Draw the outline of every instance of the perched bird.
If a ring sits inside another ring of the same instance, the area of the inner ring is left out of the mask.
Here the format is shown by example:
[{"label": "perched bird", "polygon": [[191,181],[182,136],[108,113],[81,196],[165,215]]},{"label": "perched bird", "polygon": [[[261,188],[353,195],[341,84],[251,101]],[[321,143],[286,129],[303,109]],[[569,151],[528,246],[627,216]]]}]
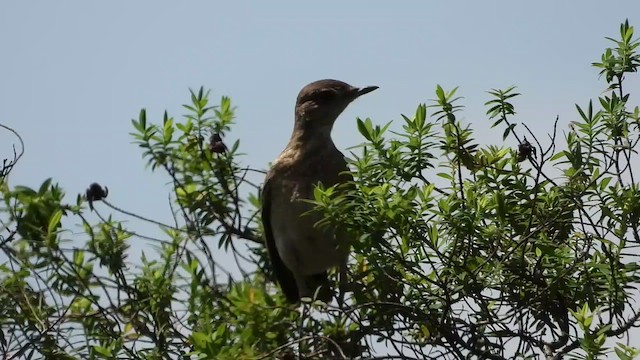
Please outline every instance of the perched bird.
[{"label": "perched bird", "polygon": [[350,103],[360,96],[376,90],[377,86],[358,88],[341,81],[327,79],[310,83],[301,90],[296,100],[294,129],[288,144],[276,160],[267,174],[262,193],[262,218],[267,248],[278,283],[289,302],[296,303],[303,297],[312,298],[319,288],[318,299],[328,302],[333,294],[327,276],[327,269],[337,266],[341,267],[341,284],[344,280],[350,240],[344,230],[327,228],[323,229],[313,226],[323,218],[321,213],[309,212],[314,206],[304,200],[314,199],[313,191],[318,182],[327,187],[352,180],[344,156],[336,147],[331,138],[331,130],[336,119]]}]

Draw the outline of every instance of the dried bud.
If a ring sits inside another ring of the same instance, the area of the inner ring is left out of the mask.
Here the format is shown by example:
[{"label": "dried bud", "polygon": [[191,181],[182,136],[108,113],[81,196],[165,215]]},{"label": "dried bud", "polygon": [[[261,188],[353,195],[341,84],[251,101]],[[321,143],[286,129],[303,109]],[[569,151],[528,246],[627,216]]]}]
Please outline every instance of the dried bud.
[{"label": "dried bud", "polygon": [[521,162],[531,157],[531,155],[536,155],[536,150],[525,138],[523,142],[519,144],[518,148],[518,152],[517,161]]},{"label": "dried bud", "polygon": [[86,191],[86,197],[89,204],[90,209],[93,210],[93,202],[102,200],[108,196],[108,189],[105,185],[104,189],[97,183],[92,183]]},{"label": "dried bud", "polygon": [[209,150],[213,153],[224,153],[228,150],[226,146],[223,142],[219,134],[215,132],[210,138]]}]

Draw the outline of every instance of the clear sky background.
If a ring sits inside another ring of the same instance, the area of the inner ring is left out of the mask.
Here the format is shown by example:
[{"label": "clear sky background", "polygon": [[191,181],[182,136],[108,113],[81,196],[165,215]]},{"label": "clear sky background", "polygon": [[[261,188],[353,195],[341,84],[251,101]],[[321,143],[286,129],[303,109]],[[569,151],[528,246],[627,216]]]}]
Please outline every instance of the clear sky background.
[{"label": "clear sky background", "polygon": [[[0,5],[0,122],[17,130],[26,142],[26,153],[11,177],[11,183],[38,186],[45,178],[53,177],[74,197],[95,181],[110,187],[109,200],[122,208],[163,221],[170,220],[167,178],[145,168],[140,150],[132,142],[130,121],[145,107],[150,121],[160,122],[164,110],[177,117],[183,113],[181,104],[188,102],[188,88],[209,87],[215,99],[228,94],[237,107],[237,123],[225,139],[228,144],[239,138],[246,165],[262,169],[281,152],[291,133],[295,98],[302,85],[321,78],[336,78],[358,86],[377,85],[381,88],[351,105],[335,126],[334,139],[341,150],[362,141],[355,126],[355,117],[370,117],[379,124],[414,112],[417,105],[433,98],[437,83],[449,89],[458,86],[466,109],[462,119],[471,123],[481,144],[501,143],[502,128],[490,130],[483,103],[489,99],[486,90],[516,85],[523,96],[516,101],[517,121],[526,123],[541,137],[551,131],[556,114],[564,125],[577,118],[574,105],[594,100],[606,86],[591,65],[609,44],[603,36],[617,37],[619,24],[627,18],[640,29],[640,1],[388,1],[367,0],[285,1],[135,1],[3,1]],[[0,130],[0,158],[10,155],[13,138]],[[630,91],[637,94],[640,82],[635,75]]]}]

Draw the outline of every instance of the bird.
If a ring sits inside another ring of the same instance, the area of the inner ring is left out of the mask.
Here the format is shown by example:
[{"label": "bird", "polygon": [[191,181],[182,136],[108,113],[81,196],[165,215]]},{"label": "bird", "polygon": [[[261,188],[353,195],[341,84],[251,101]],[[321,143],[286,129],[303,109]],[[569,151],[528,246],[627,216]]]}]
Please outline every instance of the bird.
[{"label": "bird", "polygon": [[345,157],[336,147],[330,135],[335,121],[349,104],[361,96],[376,90],[378,86],[354,87],[340,80],[325,79],[313,82],[303,87],[297,97],[295,108],[295,120],[292,134],[288,143],[267,172],[262,190],[262,205],[261,214],[267,251],[275,277],[287,301],[294,304],[305,298],[315,298],[327,302],[334,296],[326,273],[330,268],[339,267],[341,285],[346,281],[346,267],[351,240],[345,229],[337,228],[319,228],[314,225],[324,217],[321,213],[311,211],[315,206],[307,201],[314,199],[313,190],[319,183],[325,188],[353,181]]}]

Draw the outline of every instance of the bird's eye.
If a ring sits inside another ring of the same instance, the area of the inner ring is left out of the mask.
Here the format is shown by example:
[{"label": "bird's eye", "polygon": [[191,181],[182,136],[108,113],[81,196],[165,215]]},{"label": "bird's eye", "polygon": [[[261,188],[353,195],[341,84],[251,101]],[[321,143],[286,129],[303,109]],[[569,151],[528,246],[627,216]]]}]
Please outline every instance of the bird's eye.
[{"label": "bird's eye", "polygon": [[314,94],[313,99],[320,102],[326,102],[331,100],[335,97],[336,93],[334,91],[330,90],[320,90]]}]

